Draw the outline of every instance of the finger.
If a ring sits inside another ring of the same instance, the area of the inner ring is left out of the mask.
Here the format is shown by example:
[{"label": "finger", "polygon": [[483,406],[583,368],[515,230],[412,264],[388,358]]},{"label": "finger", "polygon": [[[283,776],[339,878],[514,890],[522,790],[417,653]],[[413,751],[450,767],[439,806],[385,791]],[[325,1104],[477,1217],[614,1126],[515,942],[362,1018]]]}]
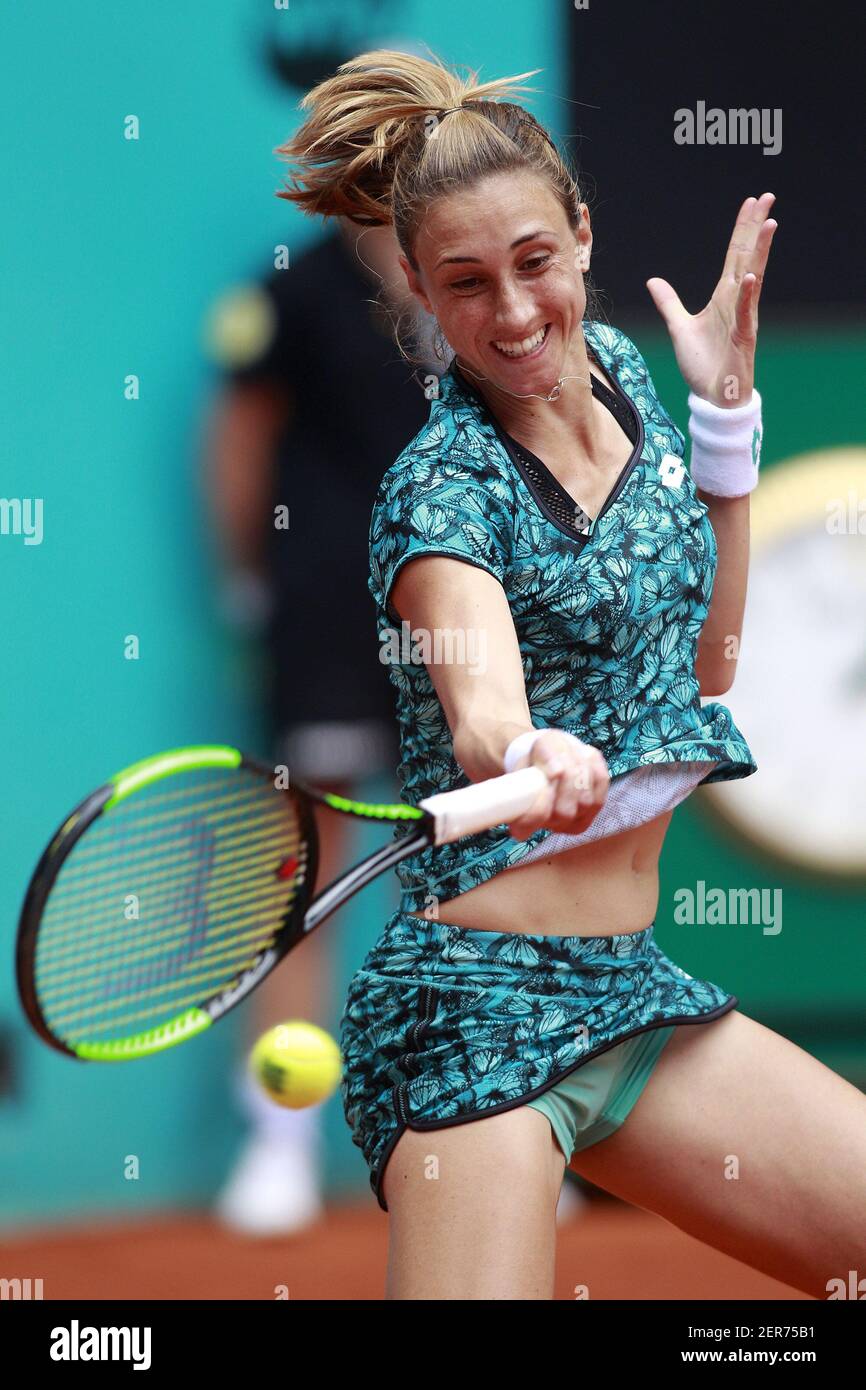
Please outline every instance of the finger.
[{"label": "finger", "polygon": [[583,779],[572,770],[558,779],[555,792],[553,814],[558,817],[568,820],[574,817],[578,810],[580,803],[580,792]]},{"label": "finger", "polygon": [[552,817],[549,826],[551,830],[570,835],[580,835],[593,823],[601,808],[597,806],[579,809],[574,816],[567,818]]},{"label": "finger", "polygon": [[779,223],[774,220],[768,220],[763,223],[759,231],[755,249],[748,269],[756,275],[757,281],[757,296],[759,296],[763,283],[764,275],[773,239]]},{"label": "finger", "polygon": [[750,269],[755,269],[752,261],[762,228],[767,218],[776,195],[770,193],[764,193],[757,199],[752,197],[745,200],[740,210],[729,246],[723,271],[723,276],[730,276],[737,285]]},{"label": "finger", "polygon": [[738,213],[726,253],[721,279],[736,278],[736,269],[743,251],[748,249],[749,227],[753,209],[757,200],[753,197],[749,197],[743,202]]},{"label": "finger", "polygon": [[758,286],[757,277],[750,271],[744,278],[740,285],[737,300],[735,315],[735,331],[737,340],[742,343],[751,343],[756,335],[756,315],[755,310]]},{"label": "finger", "polygon": [[669,331],[672,331],[673,327],[679,320],[690,317],[676,292],[670,284],[660,277],[653,277],[645,283],[655,304]]},{"label": "finger", "polygon": [[510,834],[513,839],[520,841],[527,839],[532,832],[532,828],[526,823],[525,819],[521,818],[520,820],[515,820],[509,823],[508,829]]},{"label": "finger", "polygon": [[519,823],[515,821],[509,825],[509,832],[512,838],[518,841],[523,841],[527,839],[532,832],[528,827],[525,827],[523,823]]},{"label": "finger", "polygon": [[758,322],[758,307],[770,246],[778,224],[774,221],[768,221],[762,225],[751,269],[745,272],[739,286],[735,311],[735,336],[742,342],[752,343],[757,336]]},{"label": "finger", "polygon": [[[542,761],[540,757],[535,766],[541,766],[548,780],[547,799],[541,813],[541,818],[548,819],[555,816],[560,817],[567,814],[573,814],[576,807],[576,794],[572,786],[573,774],[570,765],[570,759],[566,756],[548,754]],[[537,826],[539,817],[539,808],[542,804],[540,797],[526,814],[528,819],[534,817]]]},{"label": "finger", "polygon": [[529,808],[520,817],[516,817],[509,825],[509,831],[515,839],[522,840],[527,838],[539,827],[539,823],[545,821],[549,818],[554,802],[554,788],[553,783],[549,783],[540,792]]},{"label": "finger", "polygon": [[610,775],[605,762],[601,756],[593,768],[592,788],[593,796],[593,804],[601,806],[606,801],[610,785]]},{"label": "finger", "polygon": [[572,776],[573,785],[576,795],[576,802],[578,807],[591,805],[594,797],[594,782],[597,766],[597,758],[592,755],[586,755],[575,769]]}]

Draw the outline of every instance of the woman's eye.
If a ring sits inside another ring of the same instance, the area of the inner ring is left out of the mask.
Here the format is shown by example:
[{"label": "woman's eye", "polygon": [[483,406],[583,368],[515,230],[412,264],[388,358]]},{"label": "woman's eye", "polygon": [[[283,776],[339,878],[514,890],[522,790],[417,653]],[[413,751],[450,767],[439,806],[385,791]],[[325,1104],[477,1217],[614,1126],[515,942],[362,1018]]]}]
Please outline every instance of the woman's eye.
[{"label": "woman's eye", "polygon": [[[548,252],[534,256],[522,264],[521,269],[535,272],[545,267],[552,258]],[[450,289],[460,291],[471,291],[479,282],[478,277],[471,277],[457,282],[452,282]]]}]

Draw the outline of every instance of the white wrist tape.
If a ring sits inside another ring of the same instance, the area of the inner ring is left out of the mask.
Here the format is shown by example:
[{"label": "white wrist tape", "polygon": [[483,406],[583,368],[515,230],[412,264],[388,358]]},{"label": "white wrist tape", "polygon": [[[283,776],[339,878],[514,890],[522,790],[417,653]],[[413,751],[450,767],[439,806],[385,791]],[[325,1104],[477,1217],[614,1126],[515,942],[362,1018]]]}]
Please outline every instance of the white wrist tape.
[{"label": "white wrist tape", "polygon": [[751,400],[744,405],[728,409],[722,408],[690,392],[688,398],[690,410],[689,429],[691,440],[690,474],[695,484],[709,494],[724,497],[744,496],[757,486],[762,436],[762,406],[760,394],[753,389]]},{"label": "white wrist tape", "polygon": [[[503,763],[505,772],[509,773],[515,770],[515,766],[524,754],[529,754],[537,738],[543,733],[548,732],[548,729],[533,729],[516,736],[510,743],[504,755]],[[564,730],[556,730],[577,743],[581,742],[577,737]]]}]

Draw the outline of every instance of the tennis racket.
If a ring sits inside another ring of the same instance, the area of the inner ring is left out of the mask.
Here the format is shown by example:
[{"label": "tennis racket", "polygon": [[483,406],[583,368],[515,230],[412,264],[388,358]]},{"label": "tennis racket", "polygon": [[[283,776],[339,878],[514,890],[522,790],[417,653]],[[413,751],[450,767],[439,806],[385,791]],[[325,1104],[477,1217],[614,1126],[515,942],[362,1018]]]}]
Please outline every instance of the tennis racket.
[{"label": "tennis racket", "polygon": [[[86,797],[64,821],[42,855],[28,887],[19,922],[16,965],[19,994],[29,1023],[48,1044],[69,1056],[88,1061],[130,1060],[147,1056],[197,1036],[246,998],[297,944],[358,890],[411,854],[511,821],[529,808],[547,781],[542,770],[533,767],[424,799],[418,806],[360,803],[298,783],[282,787],[280,772],[228,746],[200,746],[165,752],[132,765]],[[406,832],[361,861],[314,897],[318,859],[314,802],[356,819],[406,824]]]}]

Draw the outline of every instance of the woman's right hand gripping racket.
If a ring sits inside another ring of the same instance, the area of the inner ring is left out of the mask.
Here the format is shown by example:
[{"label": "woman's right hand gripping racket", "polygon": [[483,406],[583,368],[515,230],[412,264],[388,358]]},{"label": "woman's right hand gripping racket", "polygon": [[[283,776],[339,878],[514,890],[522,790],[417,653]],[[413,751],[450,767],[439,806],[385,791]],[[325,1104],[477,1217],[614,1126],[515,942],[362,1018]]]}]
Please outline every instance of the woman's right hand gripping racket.
[{"label": "woman's right hand gripping racket", "polygon": [[[56,832],[34,871],[21,912],[17,943],[17,978],[22,1005],[33,1028],[54,1048],[80,1060],[113,1061],[144,1057],[194,1037],[247,997],[297,943],[366,883],[428,845],[441,845],[510,821],[528,811],[548,782],[535,766],[426,799],[417,806],[358,803],[296,783],[284,789],[275,771],[228,746],[200,746],[163,753],[126,768],[81,802]],[[405,823],[406,833],[376,851],[313,897],[317,867],[317,841],[314,802],[358,819]]]}]

